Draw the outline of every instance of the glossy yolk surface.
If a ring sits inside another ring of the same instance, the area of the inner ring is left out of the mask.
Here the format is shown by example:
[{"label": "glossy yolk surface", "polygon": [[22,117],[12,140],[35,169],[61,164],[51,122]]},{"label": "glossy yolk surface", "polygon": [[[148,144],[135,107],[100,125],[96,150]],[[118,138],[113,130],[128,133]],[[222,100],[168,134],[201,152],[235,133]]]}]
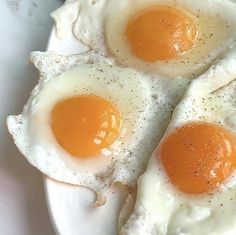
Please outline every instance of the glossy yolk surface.
[{"label": "glossy yolk surface", "polygon": [[161,148],[161,159],[168,175],[173,184],[186,193],[202,193],[210,191],[218,186],[231,175],[236,166],[236,141],[235,136],[227,130],[219,126],[200,122],[186,125],[179,128],[167,137]]},{"label": "glossy yolk surface", "polygon": [[132,51],[136,56],[146,61],[152,62],[159,60],[166,60],[173,59],[190,50],[194,45],[197,38],[198,32],[198,28],[196,23],[191,16],[180,10],[172,7],[161,5],[160,6],[152,7],[145,10],[136,14],[129,22],[126,28],[125,34]]},{"label": "glossy yolk surface", "polygon": [[120,132],[122,119],[120,114],[114,105],[100,97],[89,95],[84,95],[82,96],[73,97],[62,101],[56,104],[51,113],[51,127],[56,139],[63,148],[72,155],[78,157],[87,157],[95,155],[102,149],[110,146],[116,139]]}]

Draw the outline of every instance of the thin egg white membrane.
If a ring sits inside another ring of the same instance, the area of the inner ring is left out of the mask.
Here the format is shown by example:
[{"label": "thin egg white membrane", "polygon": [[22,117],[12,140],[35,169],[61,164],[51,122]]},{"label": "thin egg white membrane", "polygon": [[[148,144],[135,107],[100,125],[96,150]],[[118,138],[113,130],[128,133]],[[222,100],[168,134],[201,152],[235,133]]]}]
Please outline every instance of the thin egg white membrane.
[{"label": "thin egg white membrane", "polygon": [[[127,185],[130,189],[135,188],[138,176],[144,171],[151,154],[164,132],[171,117],[172,112],[175,106],[182,97],[188,83],[188,79],[170,79],[160,76],[156,77],[148,76],[131,69],[118,66],[111,59],[105,58],[93,52],[70,56],[61,56],[51,52],[33,52],[30,57],[30,61],[37,67],[40,73],[40,78],[21,114],[16,116],[9,116],[7,120],[8,129],[12,135],[16,145],[29,162],[43,173],[56,180],[76,185],[86,186],[96,191],[98,196],[97,206],[103,204],[105,199],[105,193],[113,183],[118,182]],[[72,156],[59,145],[51,129],[50,121],[51,111],[56,103],[64,99],[85,94],[91,94],[101,97],[115,105],[121,113],[122,119],[122,125],[121,132],[113,144],[96,156],[84,159]]]},{"label": "thin egg white membrane", "polygon": [[[201,234],[216,235],[232,235],[236,233],[236,218],[235,214],[236,206],[236,184],[235,173],[227,180],[216,189],[210,192],[196,195],[188,194],[182,192],[171,183],[160,160],[160,156],[153,154],[145,172],[138,180],[138,189],[136,203],[133,212],[125,226],[121,230],[120,234],[125,235],[197,235]],[[166,140],[164,139],[177,128],[189,123],[201,121],[219,125],[223,127],[236,135],[236,52],[235,50],[227,54],[227,59],[221,61],[216,65],[212,66],[208,71],[193,81],[190,85],[184,97],[174,110],[172,118],[165,134],[154,152],[158,154],[161,143]]]},{"label": "thin egg white membrane", "polygon": [[[51,15],[55,21],[56,30],[58,37],[64,37],[71,31],[83,43],[102,54],[112,56],[118,61],[126,66],[133,67],[144,72],[153,74],[158,73],[171,77],[196,77],[207,69],[215,59],[229,48],[235,45],[236,31],[236,4],[227,0],[223,1],[215,0],[202,0],[198,1],[188,0],[122,0],[118,1],[114,0],[76,0],[72,1],[68,1]],[[138,12],[156,5],[166,5],[174,7],[192,15],[199,29],[198,38],[193,48],[188,52],[176,59],[164,61],[147,62],[135,56],[132,52],[124,33],[129,20]]]}]

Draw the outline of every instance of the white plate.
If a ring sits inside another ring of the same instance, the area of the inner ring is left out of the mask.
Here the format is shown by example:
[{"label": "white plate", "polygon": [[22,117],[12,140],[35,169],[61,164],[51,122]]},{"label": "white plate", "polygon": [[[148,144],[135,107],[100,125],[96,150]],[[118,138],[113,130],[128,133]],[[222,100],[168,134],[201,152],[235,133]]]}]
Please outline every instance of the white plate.
[{"label": "white plate", "polygon": [[[98,208],[92,208],[91,205],[95,198],[94,192],[86,188],[68,185],[57,182],[45,177],[44,180],[49,212],[56,231],[61,235],[113,235],[117,234],[117,221],[120,209],[121,209],[127,195],[122,189],[116,188],[111,189],[107,199],[107,203],[103,206]],[[77,54],[88,49],[81,44],[74,38],[72,34],[63,40],[56,38],[55,31],[53,28],[48,45],[48,50],[55,51],[60,54]],[[231,0],[232,2],[236,2],[236,0]]]},{"label": "white plate", "polygon": [[[126,198],[126,192],[120,188],[114,186],[110,191],[107,198],[107,202],[104,206],[97,208],[90,207],[96,198],[94,192],[86,188],[73,186],[60,183],[45,177],[44,181],[45,183],[45,190],[47,198],[49,212],[56,231],[59,235],[113,235],[117,234],[117,221],[120,210]],[[60,54],[74,54],[79,53],[87,49],[87,48],[78,42],[72,35],[68,35],[68,37],[62,40],[58,39],[55,34],[55,30],[53,28],[48,45],[48,50],[55,51]]]}]

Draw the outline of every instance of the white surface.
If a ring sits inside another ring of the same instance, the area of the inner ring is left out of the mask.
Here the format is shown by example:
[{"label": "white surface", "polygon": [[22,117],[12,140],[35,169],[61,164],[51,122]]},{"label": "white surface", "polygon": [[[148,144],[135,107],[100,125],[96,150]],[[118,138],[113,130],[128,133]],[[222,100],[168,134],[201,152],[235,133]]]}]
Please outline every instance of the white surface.
[{"label": "white surface", "polygon": [[97,208],[92,206],[92,205],[95,200],[95,194],[90,190],[86,188],[72,186],[60,183],[47,178],[45,182],[45,186],[48,197],[48,205],[51,210],[51,217],[54,222],[55,228],[58,234],[65,235],[113,235],[117,234],[117,223],[119,212],[126,198],[126,194],[122,188],[112,188],[107,198],[107,203],[103,206]]},{"label": "white surface", "polygon": [[27,163],[13,144],[12,139],[7,132],[5,123],[5,119],[8,114],[15,114],[20,112],[33,86],[36,82],[38,76],[33,66],[26,66],[27,57],[30,51],[35,50],[44,50],[47,42],[52,22],[48,13],[57,8],[61,2],[60,0],[0,0],[0,14],[1,18],[0,25],[0,30],[1,34],[0,41],[1,48],[0,59],[0,99],[1,103],[0,108],[0,235],[54,235],[53,229],[48,215],[44,196],[42,175]]}]

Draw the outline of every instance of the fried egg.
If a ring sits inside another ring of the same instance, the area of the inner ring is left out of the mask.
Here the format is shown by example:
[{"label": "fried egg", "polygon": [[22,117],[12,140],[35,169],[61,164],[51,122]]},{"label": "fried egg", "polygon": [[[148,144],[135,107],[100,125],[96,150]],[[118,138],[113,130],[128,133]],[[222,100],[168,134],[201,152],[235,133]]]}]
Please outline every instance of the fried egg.
[{"label": "fried egg", "polygon": [[121,231],[122,235],[134,234],[139,235],[197,235],[201,234],[216,235],[232,235],[236,233],[236,219],[235,215],[236,205],[236,116],[236,55],[235,50],[226,55],[226,59],[221,61],[191,83],[183,99],[177,106],[173,114],[172,119],[163,138],[152,155],[145,173],[138,179],[138,192],[134,211],[126,224]]},{"label": "fried egg", "polygon": [[60,181],[76,185],[86,186],[96,191],[98,195],[98,205],[104,204],[104,196],[108,188],[115,182],[119,182],[132,188],[136,185],[137,178],[144,170],[151,153],[167,127],[173,109],[182,95],[188,83],[185,79],[168,80],[163,77],[153,78],[131,69],[115,65],[113,61],[92,52],[71,56],[60,56],[49,52],[45,53],[33,52],[30,59],[40,71],[41,77],[38,84],[33,90],[30,97],[21,114],[16,116],[9,116],[7,120],[8,128],[18,148],[30,163],[42,172],[52,178]]},{"label": "fried egg", "polygon": [[118,1],[112,0],[79,0],[75,1],[68,1],[60,8],[51,14],[56,24],[56,29],[58,37],[62,37],[68,34],[68,30],[72,30],[75,36],[83,43],[96,50],[103,55],[108,55],[113,57],[122,64],[149,73],[159,73],[174,78],[179,76],[188,77],[195,77],[208,68],[214,59],[229,48],[235,44],[236,32],[236,4],[229,1],[207,0],[194,1],[190,0],[183,0],[179,1],[173,0],[122,0]]}]

